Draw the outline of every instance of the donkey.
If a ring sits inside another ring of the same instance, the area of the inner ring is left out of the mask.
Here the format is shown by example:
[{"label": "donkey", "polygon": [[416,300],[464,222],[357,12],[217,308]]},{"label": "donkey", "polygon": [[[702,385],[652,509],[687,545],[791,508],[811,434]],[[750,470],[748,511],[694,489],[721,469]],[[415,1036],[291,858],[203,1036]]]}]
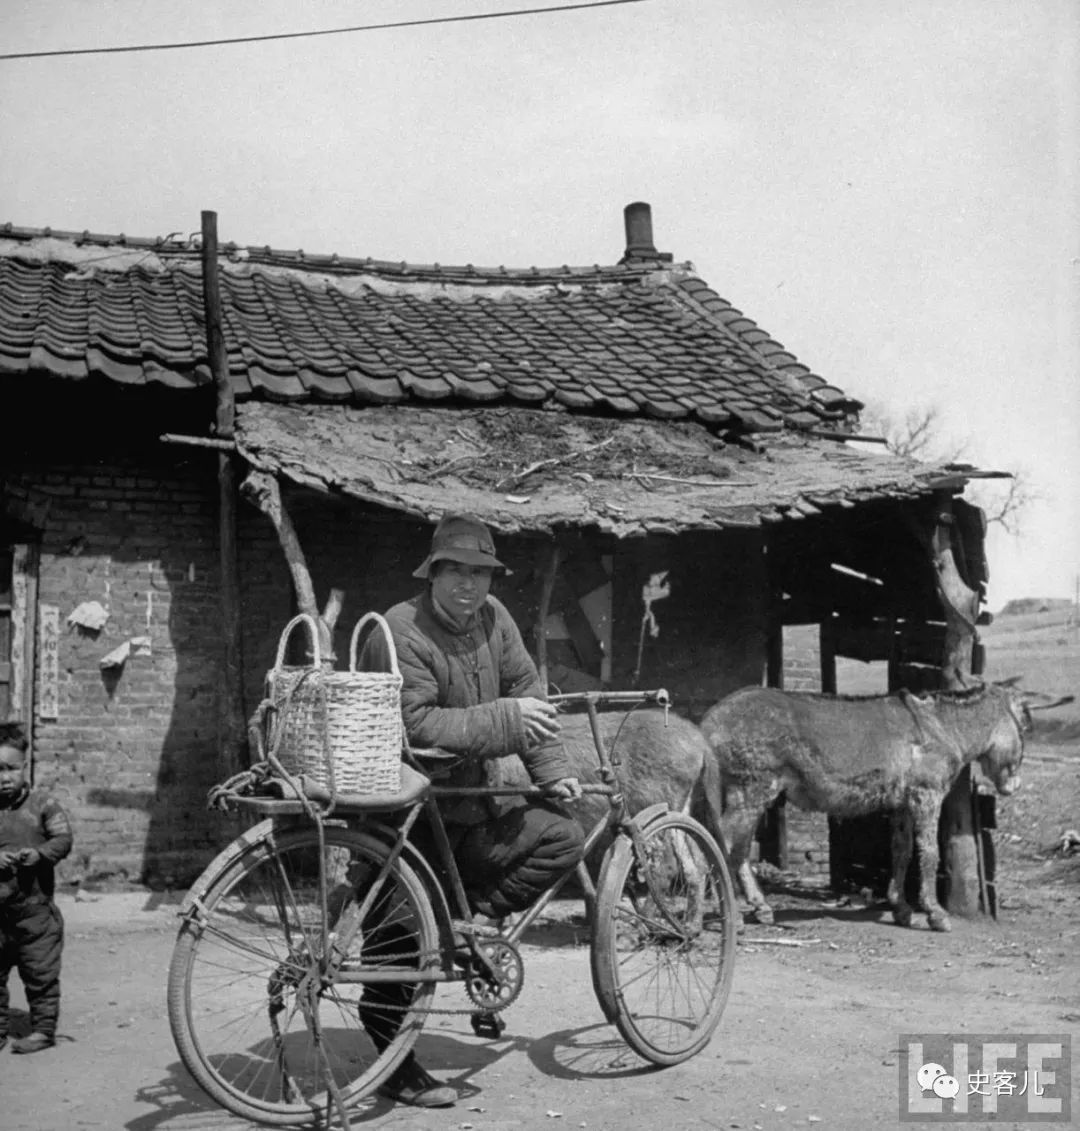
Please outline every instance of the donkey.
[{"label": "donkey", "polygon": [[[629,813],[633,814],[655,803],[666,802],[671,809],[687,813],[708,808],[711,801],[720,797],[719,770],[708,742],[695,724],[675,714],[651,707],[630,711],[601,711],[598,716],[600,733],[606,748],[619,761],[618,778]],[[573,773],[583,784],[600,782],[597,752],[586,713],[568,713],[560,716],[560,739]],[[570,808],[573,815],[587,832],[607,810],[607,797],[588,793]],[[505,785],[528,785],[528,778],[523,766],[515,756],[503,759],[502,779]],[[720,823],[711,816],[706,824],[715,835]]]},{"label": "donkey", "polygon": [[[656,709],[641,709],[630,711],[604,711],[598,717],[600,735],[609,754],[618,762],[617,782],[630,815],[658,803],[666,803],[669,809],[698,816],[724,849],[719,819],[720,773],[707,741],[696,725],[675,714]],[[563,714],[559,738],[570,763],[571,773],[584,784],[600,782],[597,753],[587,714]],[[671,842],[682,876],[687,882],[687,925],[696,932],[703,924],[705,885],[698,863],[681,838],[674,837]],[[587,793],[569,808],[587,834],[609,809],[607,796]],[[505,785],[526,785],[529,780],[518,757],[503,759],[501,775]],[[602,841],[594,851],[593,862],[606,843]]]},{"label": "donkey", "polygon": [[913,912],[904,897],[904,880],[911,856],[913,835],[919,851],[919,897],[931,930],[949,931],[949,917],[936,898],[938,820],[943,800],[963,767],[976,760],[1002,796],[1017,790],[1025,737],[1031,726],[1030,695],[1005,685],[981,684],[966,690],[916,695],[905,691],[883,696],[843,697],[748,686],[713,705],[700,725],[719,767],[723,793],[723,826],[733,866],[758,922],[772,923],[772,913],[748,864],[749,845],[764,809],[783,792],[798,807],[845,818],[885,810],[892,815],[892,874],[887,895],[897,924],[910,926]]}]

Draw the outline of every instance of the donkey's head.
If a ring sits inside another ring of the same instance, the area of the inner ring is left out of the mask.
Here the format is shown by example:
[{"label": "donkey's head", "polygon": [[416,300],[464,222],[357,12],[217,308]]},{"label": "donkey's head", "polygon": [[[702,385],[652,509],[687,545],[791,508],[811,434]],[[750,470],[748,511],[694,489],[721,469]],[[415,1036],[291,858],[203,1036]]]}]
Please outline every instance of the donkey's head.
[{"label": "donkey's head", "polygon": [[1026,739],[1032,728],[1030,712],[1022,693],[1009,686],[991,684],[986,689],[988,705],[992,703],[991,721],[987,745],[978,759],[983,774],[992,782],[999,793],[1006,796],[1015,792],[1021,784],[1020,771]]},{"label": "donkey's head", "polygon": [[1074,701],[1072,696],[1056,697],[1019,688],[1017,677],[998,683],[987,685],[988,702],[995,703],[987,746],[978,760],[983,773],[993,782],[999,793],[1006,795],[1014,793],[1020,786],[1020,768],[1026,740],[1033,730],[1032,711],[1047,709]]}]

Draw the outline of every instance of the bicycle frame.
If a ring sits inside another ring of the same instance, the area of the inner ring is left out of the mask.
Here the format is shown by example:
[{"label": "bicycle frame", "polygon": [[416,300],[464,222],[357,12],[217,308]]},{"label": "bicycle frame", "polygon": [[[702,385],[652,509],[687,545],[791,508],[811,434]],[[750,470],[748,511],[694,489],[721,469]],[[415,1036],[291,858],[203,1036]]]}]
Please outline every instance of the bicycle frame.
[{"label": "bicycle frame", "polygon": [[[583,793],[602,794],[609,798],[609,810],[586,835],[582,857],[574,868],[568,870],[502,933],[502,937],[516,945],[573,876],[577,876],[585,895],[590,917],[595,904],[596,889],[585,861],[606,833],[625,833],[637,842],[640,828],[668,808],[664,803],[649,807],[633,818],[627,813],[623,795],[617,787],[619,759],[607,749],[600,731],[598,709],[599,705],[630,704],[637,706],[654,703],[667,709],[670,701],[665,688],[652,691],[608,692],[594,691],[553,695],[548,700],[554,704],[582,703],[586,708],[599,764],[600,784],[582,786]],[[442,934],[449,926],[444,920],[455,915],[463,924],[471,921],[472,913],[438,802],[443,798],[498,796],[519,796],[539,799],[548,795],[541,788],[499,787],[447,787],[433,783],[427,797],[421,804],[431,827],[438,855],[437,863],[445,869],[450,889],[446,890],[430,868],[426,871],[437,885],[439,898],[433,899]],[[394,839],[393,859],[403,850],[412,822],[411,818]],[[469,937],[466,944],[486,964],[473,939]]]},{"label": "bicycle frame", "polygon": [[[447,787],[433,783],[423,798],[396,811],[400,817],[394,824],[384,819],[385,809],[370,813],[338,809],[329,820],[356,824],[387,844],[388,855],[363,900],[347,916],[332,923],[325,917],[326,904],[325,877],[319,874],[320,899],[324,912],[322,927],[323,978],[327,981],[379,982],[397,977],[374,969],[358,972],[342,970],[340,964],[395,862],[403,853],[421,874],[429,890],[441,940],[442,960],[438,969],[416,970],[415,982],[450,981],[457,977],[453,962],[455,919],[466,926],[473,918],[438,801],[452,797],[519,796],[538,799],[549,796],[538,787]],[[633,817],[628,816],[622,792],[617,788],[619,759],[608,751],[600,732],[598,712],[599,705],[670,705],[666,689],[650,691],[611,692],[595,691],[554,695],[549,698],[555,705],[577,703],[585,705],[598,758],[601,783],[583,785],[583,792],[608,796],[609,810],[586,835],[582,859],[524,911],[501,937],[516,945],[575,874],[582,886],[591,917],[597,891],[584,861],[607,832],[627,835],[637,842],[642,827],[668,808],[664,802],[650,807]],[[408,835],[422,811],[429,819],[439,859],[430,862],[413,849]],[[254,801],[249,807],[291,821],[302,819],[299,802]],[[199,899],[193,888],[180,913],[198,914]],[[466,933],[466,944],[483,966],[488,964],[474,937]],[[449,892],[436,873],[437,866],[444,868],[449,882]]]}]

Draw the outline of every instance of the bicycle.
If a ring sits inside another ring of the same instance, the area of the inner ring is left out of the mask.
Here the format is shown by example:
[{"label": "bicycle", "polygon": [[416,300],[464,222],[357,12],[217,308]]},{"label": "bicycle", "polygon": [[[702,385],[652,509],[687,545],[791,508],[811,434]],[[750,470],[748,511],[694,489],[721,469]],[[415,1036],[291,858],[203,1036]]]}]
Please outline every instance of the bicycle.
[{"label": "bicycle", "polygon": [[[542,796],[541,790],[439,787],[433,762],[446,752],[407,751],[400,794],[337,798],[331,815],[310,821],[310,801],[226,793],[227,806],[264,818],[228,845],[198,877],[179,909],[182,921],[168,975],[168,1012],[175,1042],[186,1068],[210,1097],[237,1116],[276,1126],[326,1126],[335,1111],[347,1128],[349,1110],[374,1093],[411,1050],[429,1014],[470,1012],[478,1035],[499,1036],[504,1028],[499,1014],[517,999],[525,976],[519,941],[573,874],[582,884],[591,925],[590,963],[593,986],[603,1013],[635,1052],[656,1066],[674,1065],[698,1053],[710,1040],[727,1001],[733,974],[737,911],[726,853],[701,823],[660,803],[630,817],[618,787],[618,760],[600,737],[598,706],[669,704],[663,692],[588,692],[550,696],[561,707],[583,703],[589,716],[601,781],[584,789],[608,796],[608,811],[587,834],[583,860],[503,932],[476,929],[438,807],[439,797],[511,794]],[[421,814],[429,821],[439,860],[430,862],[416,851],[408,836]],[[462,982],[469,1002],[464,1008],[439,1010],[432,1004],[437,985]],[[396,1009],[392,1035],[375,1047],[363,1021]],[[594,885],[585,861],[606,834],[612,834]]]}]

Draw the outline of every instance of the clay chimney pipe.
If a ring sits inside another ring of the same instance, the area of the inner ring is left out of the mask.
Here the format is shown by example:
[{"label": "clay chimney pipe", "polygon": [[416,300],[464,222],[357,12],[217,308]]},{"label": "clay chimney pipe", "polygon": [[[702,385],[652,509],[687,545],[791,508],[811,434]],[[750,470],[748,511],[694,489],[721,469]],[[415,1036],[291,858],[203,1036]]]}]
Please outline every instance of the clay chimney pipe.
[{"label": "clay chimney pipe", "polygon": [[643,202],[634,202],[624,207],[624,216],[626,239],[625,259],[638,258],[658,258],[658,253],[653,243],[652,219],[650,204]]}]

